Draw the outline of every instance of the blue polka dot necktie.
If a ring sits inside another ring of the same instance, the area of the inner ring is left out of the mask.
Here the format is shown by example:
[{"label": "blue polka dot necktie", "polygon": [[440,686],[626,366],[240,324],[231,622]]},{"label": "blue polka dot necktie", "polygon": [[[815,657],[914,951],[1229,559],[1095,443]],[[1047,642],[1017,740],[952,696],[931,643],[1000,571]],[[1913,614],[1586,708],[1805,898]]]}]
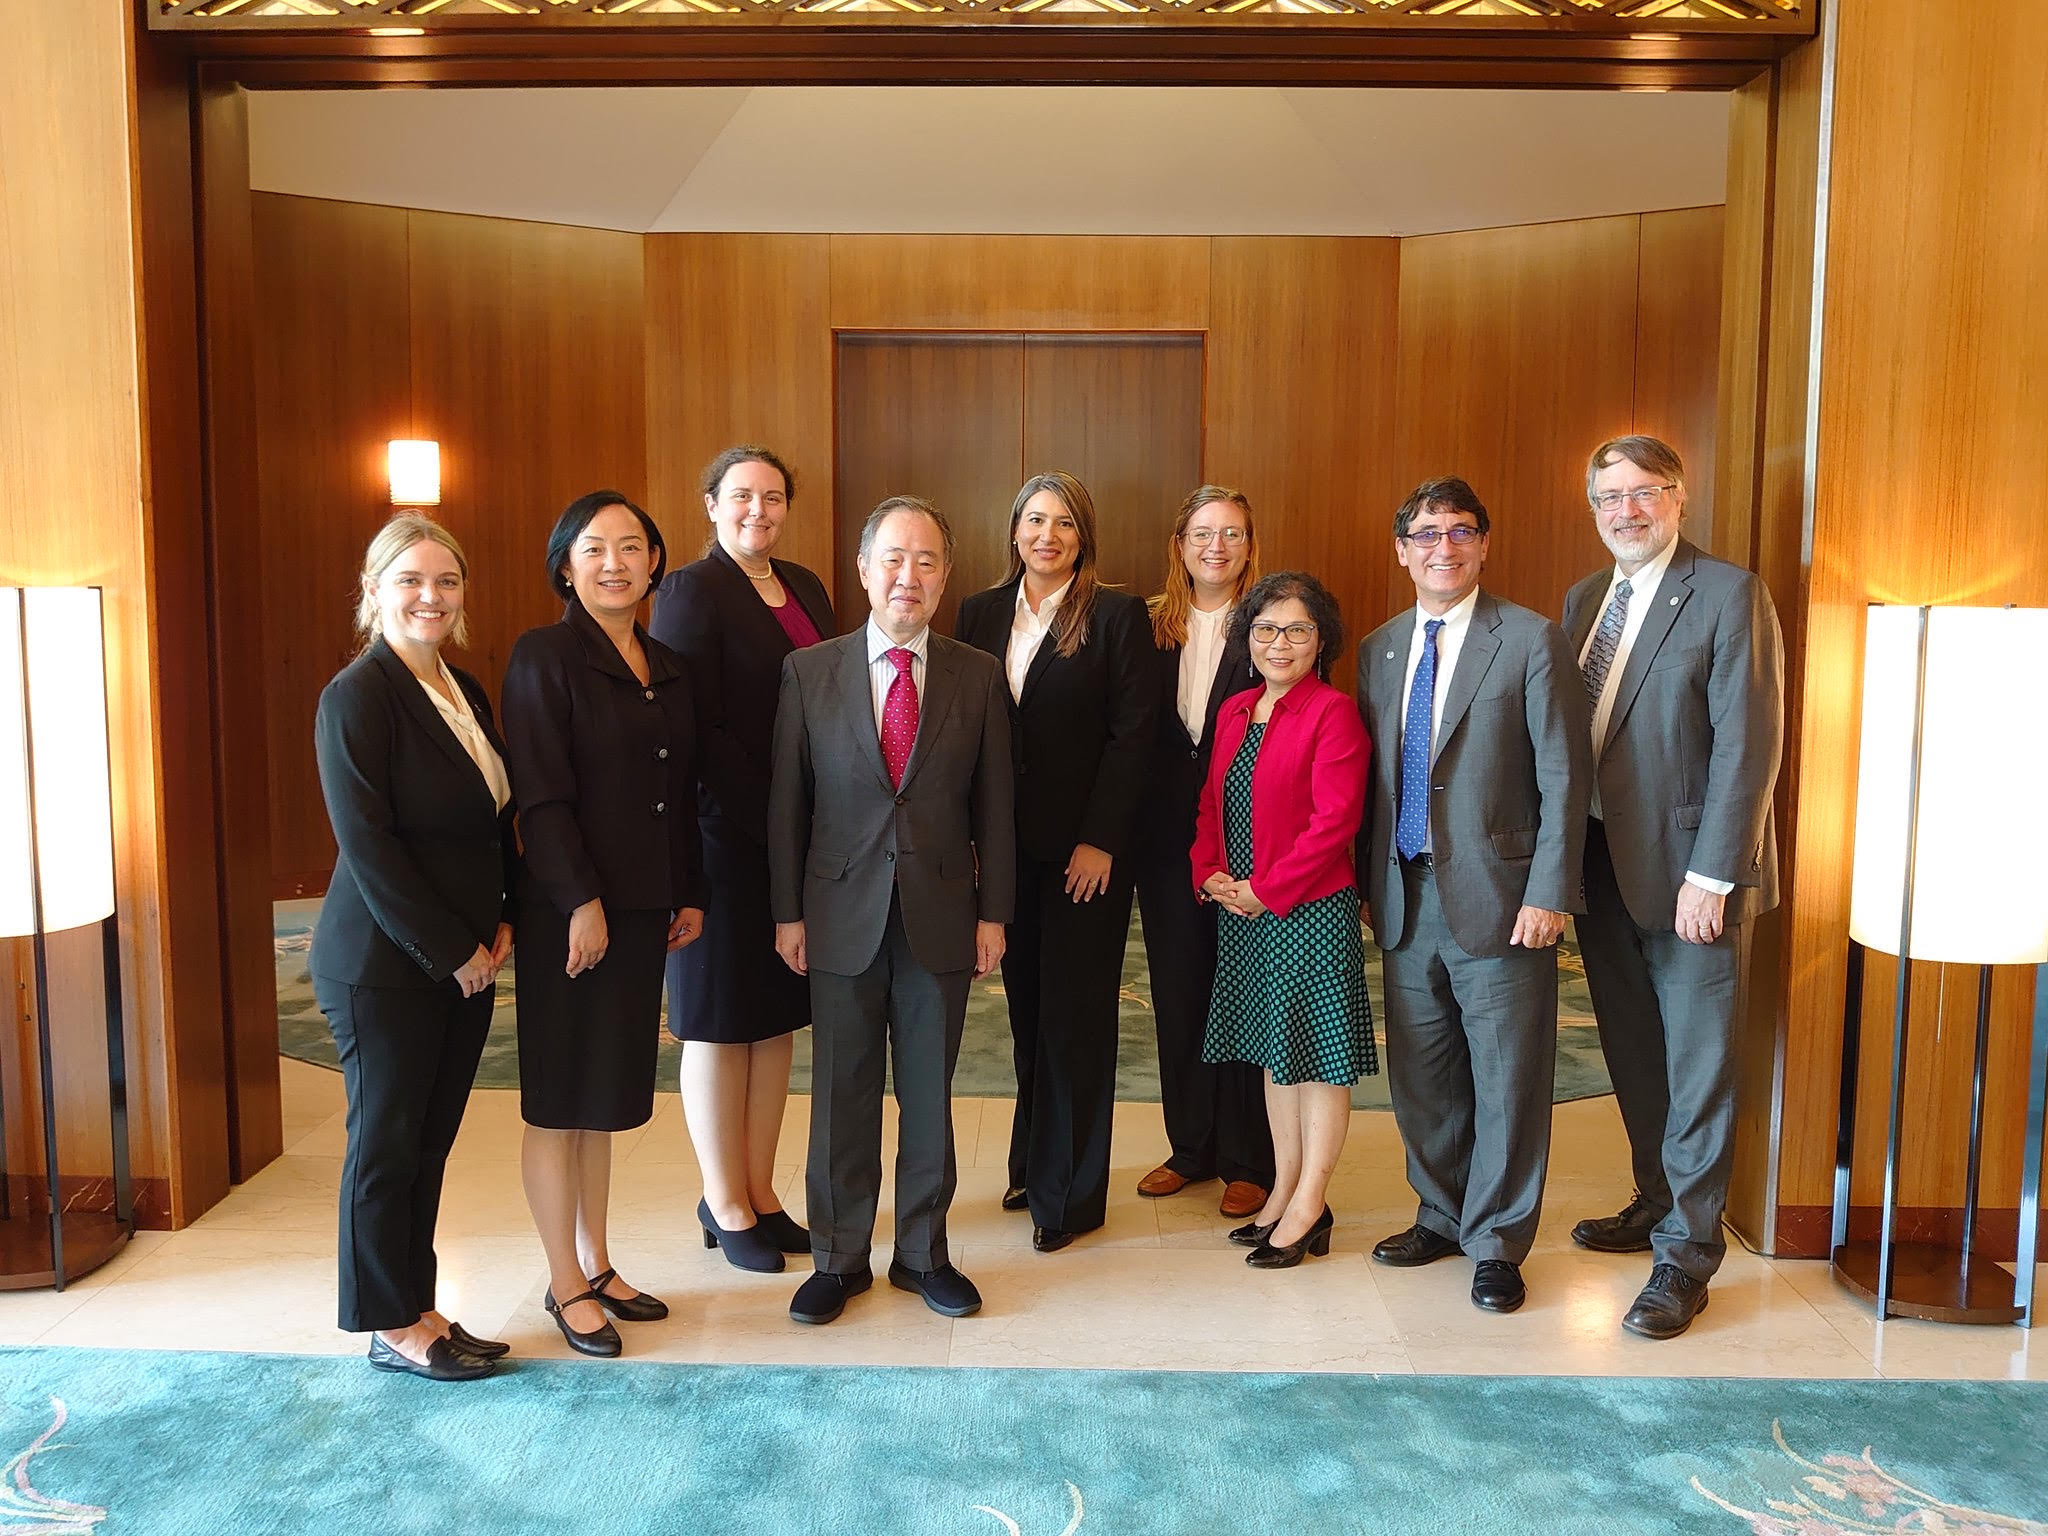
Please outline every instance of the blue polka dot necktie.
[{"label": "blue polka dot necktie", "polygon": [[1402,772],[1396,836],[1397,848],[1403,858],[1412,859],[1422,852],[1428,839],[1428,783],[1437,661],[1437,640],[1445,621],[1435,618],[1426,622],[1424,644],[1409,692],[1402,734]]},{"label": "blue polka dot necktie", "polygon": [[1609,673],[1625,628],[1632,589],[1629,580],[1623,579],[1618,584],[1592,638],[1582,668],[1589,704],[1597,712]]}]

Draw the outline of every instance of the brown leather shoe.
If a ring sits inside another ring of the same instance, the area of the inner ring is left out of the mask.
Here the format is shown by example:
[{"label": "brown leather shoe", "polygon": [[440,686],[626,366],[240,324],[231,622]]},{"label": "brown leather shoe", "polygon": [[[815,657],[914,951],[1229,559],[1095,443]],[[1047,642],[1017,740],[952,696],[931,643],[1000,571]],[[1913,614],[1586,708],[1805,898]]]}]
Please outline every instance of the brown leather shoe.
[{"label": "brown leather shoe", "polygon": [[1224,1217],[1239,1219],[1253,1215],[1262,1209],[1268,1197],[1266,1189],[1248,1181],[1234,1180],[1227,1184],[1218,1207]]},{"label": "brown leather shoe", "polygon": [[1162,1164],[1143,1177],[1137,1185],[1137,1191],[1142,1197],[1159,1198],[1177,1194],[1191,1183],[1205,1181],[1188,1179],[1166,1164]]}]

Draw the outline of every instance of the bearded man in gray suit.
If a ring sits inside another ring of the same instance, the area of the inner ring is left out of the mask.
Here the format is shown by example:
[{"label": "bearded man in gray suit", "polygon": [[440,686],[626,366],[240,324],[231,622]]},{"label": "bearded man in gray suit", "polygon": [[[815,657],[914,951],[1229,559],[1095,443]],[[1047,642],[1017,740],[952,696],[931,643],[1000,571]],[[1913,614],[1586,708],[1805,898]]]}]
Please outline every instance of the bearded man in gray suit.
[{"label": "bearded man in gray suit", "polygon": [[872,609],[867,623],[851,634],[794,652],[784,660],[775,728],[768,822],[770,890],[778,953],[793,970],[810,977],[813,1017],[813,1083],[806,1203],[815,1267],[790,1304],[794,1321],[827,1324],[872,1283],[869,1257],[881,1181],[881,1117],[885,1062],[892,1066],[899,1119],[892,1285],[919,1293],[933,1310],[955,1318],[979,1310],[980,1293],[949,1260],[946,1219],[957,1180],[950,1095],[971,979],[991,972],[1002,956],[1015,886],[1013,791],[1008,695],[1000,662],[929,628],[950,572],[954,541],[944,517],[927,502],[900,496],[880,503],[861,530],[857,566]]},{"label": "bearded man in gray suit", "polygon": [[1783,733],[1783,657],[1779,626],[1769,594],[1755,574],[1704,553],[1678,534],[1687,496],[1680,455],[1655,437],[1627,436],[1604,443],[1590,456],[1586,485],[1597,529],[1617,562],[1580,580],[1566,596],[1565,623],[1591,706],[1596,778],[1586,856],[1587,908],[1576,924],[1603,1047],[1630,1142],[1636,1195],[1618,1215],[1581,1220],[1571,1234],[1579,1245],[1604,1252],[1653,1252],[1652,1277],[1622,1321],[1628,1331],[1658,1339],[1679,1335],[1707,1303],[1707,1285],[1726,1251],[1720,1228],[1733,1159],[1736,1023],[1743,1009],[1752,918],[1778,904],[1778,874],[1772,803]]},{"label": "bearded man in gray suit", "polygon": [[1390,1091],[1419,1205],[1414,1225],[1375,1246],[1374,1260],[1399,1267],[1427,1264],[1461,1250],[1475,1261],[1470,1299],[1486,1311],[1512,1312],[1527,1298],[1520,1267],[1536,1235],[1547,1166],[1556,1045],[1556,945],[1568,912],[1582,911],[1581,861],[1591,770],[1586,696],[1559,626],[1479,587],[1491,529],[1487,510],[1464,480],[1446,477],[1424,483],[1403,503],[1394,520],[1395,554],[1415,586],[1417,603],[1372,633],[1359,647],[1356,700],[1375,748],[1358,868],[1384,964]]}]

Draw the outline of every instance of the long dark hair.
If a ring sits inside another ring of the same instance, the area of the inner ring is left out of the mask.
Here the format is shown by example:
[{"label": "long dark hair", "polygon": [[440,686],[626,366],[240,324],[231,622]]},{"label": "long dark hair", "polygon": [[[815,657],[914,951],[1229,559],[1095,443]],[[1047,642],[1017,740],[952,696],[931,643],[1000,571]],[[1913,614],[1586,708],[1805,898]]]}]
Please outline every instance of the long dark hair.
[{"label": "long dark hair", "polygon": [[1015,533],[1028,502],[1041,491],[1051,491],[1074,519],[1080,543],[1067,596],[1059,604],[1047,633],[1059,656],[1071,658],[1086,642],[1098,585],[1094,569],[1098,550],[1094,501],[1083,484],[1076,477],[1060,470],[1033,476],[1024,483],[1014,499],[1008,530],[1010,544],[1008,569],[1000,586],[1019,581],[1026,567],[1016,546]]}]

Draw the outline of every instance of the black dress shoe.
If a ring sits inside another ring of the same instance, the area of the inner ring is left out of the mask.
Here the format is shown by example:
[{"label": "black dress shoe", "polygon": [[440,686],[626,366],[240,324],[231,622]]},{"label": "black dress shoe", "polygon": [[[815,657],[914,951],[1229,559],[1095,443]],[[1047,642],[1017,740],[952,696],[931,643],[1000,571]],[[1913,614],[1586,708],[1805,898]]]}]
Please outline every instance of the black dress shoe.
[{"label": "black dress shoe", "polygon": [[1509,1314],[1521,1307],[1526,1299],[1527,1291],[1518,1265],[1510,1261],[1491,1259],[1477,1261],[1471,1291],[1471,1299],[1474,1305],[1484,1310]]},{"label": "black dress shoe", "polygon": [[586,1332],[577,1331],[563,1315],[564,1308],[584,1300],[592,1300],[602,1306],[604,1298],[589,1290],[558,1304],[550,1290],[544,1294],[544,1308],[554,1320],[568,1344],[580,1353],[601,1358],[614,1358],[622,1354],[622,1340],[611,1322],[605,1321],[596,1329]]},{"label": "black dress shoe", "polygon": [[428,1347],[426,1363],[415,1362],[373,1333],[367,1356],[370,1366],[383,1371],[413,1374],[433,1381],[461,1381],[479,1379],[495,1372],[495,1362],[468,1354],[451,1344],[447,1338],[436,1338]]},{"label": "black dress shoe", "polygon": [[835,1320],[842,1312],[848,1299],[871,1289],[872,1271],[863,1269],[853,1273],[814,1272],[800,1287],[790,1306],[791,1320],[808,1324],[824,1324]]},{"label": "black dress shoe", "polygon": [[481,1360],[494,1361],[509,1354],[511,1346],[507,1342],[480,1338],[471,1334],[458,1323],[450,1322],[448,1338],[465,1353]]},{"label": "black dress shoe", "polygon": [[1707,1307],[1709,1285],[1671,1264],[1660,1263],[1655,1265],[1650,1279],[1622,1320],[1624,1329],[1643,1337],[1662,1340],[1678,1336],[1687,1330],[1695,1317]]},{"label": "black dress shoe", "polygon": [[1265,1242],[1279,1222],[1276,1221],[1262,1225],[1253,1220],[1232,1230],[1227,1234],[1231,1242],[1250,1247],[1256,1247]]},{"label": "black dress shoe", "polygon": [[950,1264],[931,1271],[918,1271],[892,1261],[888,1274],[889,1282],[896,1288],[921,1294],[928,1307],[935,1312],[948,1317],[963,1317],[977,1312],[982,1304],[981,1296],[971,1281]]},{"label": "black dress shoe", "polygon": [[1326,1205],[1317,1220],[1299,1240],[1283,1247],[1272,1245],[1270,1234],[1247,1254],[1246,1263],[1251,1267],[1261,1269],[1281,1269],[1299,1266],[1305,1254],[1320,1257],[1328,1254],[1334,1221],[1330,1208]]},{"label": "black dress shoe", "polygon": [[700,1199],[696,1212],[702,1229],[705,1249],[721,1248],[729,1262],[736,1267],[755,1272],[779,1272],[786,1268],[782,1249],[764,1233],[759,1222],[749,1228],[729,1230],[720,1227],[711,1213],[706,1202]]},{"label": "black dress shoe", "polygon": [[757,1227],[772,1244],[785,1254],[808,1254],[811,1250],[809,1230],[792,1219],[785,1210],[779,1210],[757,1214]]},{"label": "black dress shoe", "polygon": [[621,1320],[637,1322],[659,1321],[669,1316],[669,1308],[660,1299],[644,1293],[629,1297],[615,1297],[606,1293],[605,1286],[617,1278],[616,1269],[607,1268],[599,1275],[590,1279],[590,1289],[604,1309]]},{"label": "black dress shoe", "polygon": [[1371,1251],[1374,1261],[1396,1267],[1417,1267],[1431,1263],[1460,1251],[1458,1243],[1429,1229],[1416,1225],[1380,1241]]},{"label": "black dress shoe", "polygon": [[1652,1248],[1651,1235],[1667,1213],[1649,1207],[1638,1192],[1620,1213],[1610,1217],[1587,1218],[1576,1223],[1570,1234],[1574,1243],[1589,1250],[1612,1253],[1627,1253],[1648,1251]]},{"label": "black dress shoe", "polygon": [[1019,1186],[1011,1186],[1006,1188],[1001,1198],[1001,1208],[1006,1211],[1017,1211],[1027,1209],[1029,1202],[1027,1189]]},{"label": "black dress shoe", "polygon": [[1033,1226],[1032,1243],[1035,1250],[1042,1253],[1056,1252],[1072,1243],[1077,1233],[1069,1230],[1039,1226]]}]

